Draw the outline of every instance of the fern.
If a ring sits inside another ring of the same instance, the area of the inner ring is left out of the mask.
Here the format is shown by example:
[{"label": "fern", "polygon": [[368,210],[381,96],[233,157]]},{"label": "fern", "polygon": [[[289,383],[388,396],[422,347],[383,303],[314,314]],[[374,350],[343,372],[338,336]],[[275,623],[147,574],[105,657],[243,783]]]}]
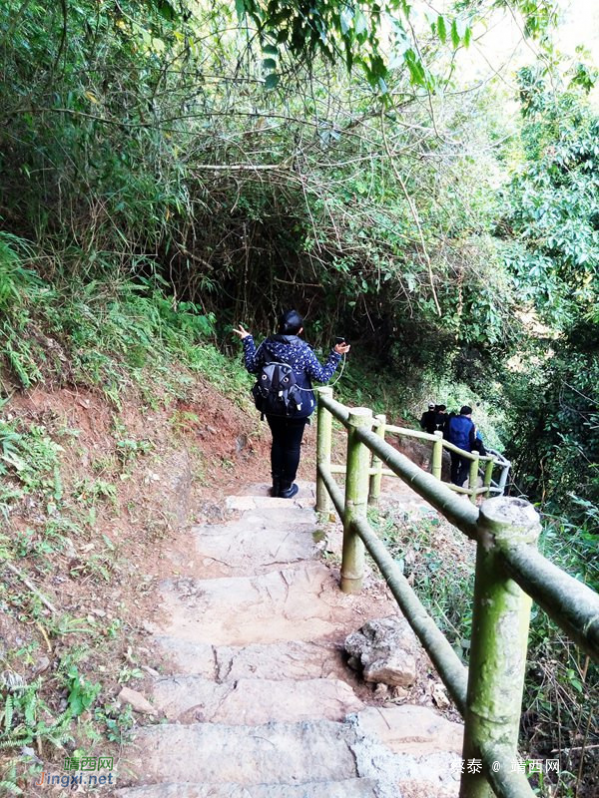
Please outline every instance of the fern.
[{"label": "fern", "polygon": [[19,737],[14,734],[6,739],[0,741],[0,750],[3,750],[13,748],[20,747],[29,742],[33,739],[32,737],[28,739],[23,737]]},{"label": "fern", "polygon": [[37,699],[37,692],[28,690],[25,696],[24,707],[25,722],[27,727],[33,729],[36,721]]},{"label": "fern", "polygon": [[8,695],[6,699],[5,709],[4,714],[4,727],[7,732],[11,729],[13,715],[14,705],[14,700],[12,696]]},{"label": "fern", "polygon": [[22,790],[15,784],[11,782],[5,780],[0,782],[0,795],[4,791],[11,795],[15,795],[19,796],[24,794]]},{"label": "fern", "polygon": [[[60,715],[50,724],[38,719],[40,709],[50,712],[49,708],[39,695],[43,680],[39,678],[29,685],[25,686],[19,676],[10,672],[5,672],[1,675],[1,679],[7,692],[4,709],[4,731],[0,732],[0,750],[19,747],[25,744],[29,744],[35,739],[46,739],[58,747],[63,747],[66,742],[73,740],[69,730],[73,715],[73,711],[69,708]],[[19,723],[13,727],[16,718]]]}]

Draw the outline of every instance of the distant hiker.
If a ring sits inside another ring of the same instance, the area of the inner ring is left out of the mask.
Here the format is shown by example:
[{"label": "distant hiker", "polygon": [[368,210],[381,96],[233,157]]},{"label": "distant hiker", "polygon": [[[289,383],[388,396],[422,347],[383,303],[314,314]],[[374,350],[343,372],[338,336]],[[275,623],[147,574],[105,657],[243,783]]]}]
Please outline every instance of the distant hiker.
[{"label": "distant hiker", "polygon": [[[472,452],[475,436],[476,429],[471,417],[472,413],[472,408],[465,405],[460,409],[460,414],[450,417],[447,428],[447,439],[456,446],[467,452]],[[451,463],[451,482],[462,487],[468,475],[471,460],[462,456],[454,451],[450,451]]]},{"label": "distant hiker", "polygon": [[435,403],[431,402],[428,405],[428,410],[423,413],[420,420],[421,429],[431,434],[437,429],[436,424],[437,414],[435,408]]},{"label": "distant hiker", "polygon": [[436,431],[444,431],[445,426],[448,420],[448,416],[446,410],[446,405],[442,404],[435,406],[436,416]]},{"label": "distant hiker", "polygon": [[266,418],[273,436],[271,450],[272,496],[291,498],[297,494],[299,488],[294,482],[300,458],[300,448],[305,426],[316,405],[311,379],[325,384],[334,373],[343,355],[349,352],[351,346],[345,342],[336,344],[330,353],[325,366],[321,365],[310,346],[299,337],[303,330],[303,319],[294,309],[280,315],[277,334],[269,337],[256,349],[253,337],[241,324],[233,331],[242,341],[244,349],[244,365],[248,372],[259,375],[259,379],[253,391],[257,405]]}]

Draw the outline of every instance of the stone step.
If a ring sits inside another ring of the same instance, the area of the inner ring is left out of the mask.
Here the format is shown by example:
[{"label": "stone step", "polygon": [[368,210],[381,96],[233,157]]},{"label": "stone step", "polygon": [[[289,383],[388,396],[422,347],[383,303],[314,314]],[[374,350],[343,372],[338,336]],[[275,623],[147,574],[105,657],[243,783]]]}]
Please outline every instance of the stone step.
[{"label": "stone step", "polygon": [[449,753],[460,754],[462,750],[463,734],[463,723],[450,721],[431,708],[417,705],[398,705],[388,704],[381,707],[368,706],[358,713],[358,729],[366,736],[376,739],[396,754],[413,754],[419,757],[440,753]]},{"label": "stone step", "polygon": [[192,640],[183,639],[166,634],[156,634],[152,636],[152,643],[156,648],[154,658],[153,667],[160,664],[163,672],[190,674],[202,676],[213,681],[218,681],[218,666],[216,658],[216,649],[208,643],[197,643]]},{"label": "stone step", "polygon": [[155,625],[153,629],[156,633],[199,643],[208,643],[218,646],[261,644],[292,640],[314,640],[334,636],[338,639],[356,627],[356,615],[363,613],[364,620],[393,612],[392,606],[383,592],[375,598],[342,594],[330,570],[322,563],[302,563],[293,568],[271,571],[258,576],[195,580],[191,578],[171,579],[163,581],[160,586],[163,615],[167,619],[162,626]]},{"label": "stone step", "polygon": [[225,502],[227,509],[241,511],[256,509],[263,511],[271,511],[277,509],[303,508],[313,509],[315,505],[315,483],[301,480],[295,480],[300,490],[293,499],[274,498],[269,496],[270,484],[264,483],[248,486],[242,495],[228,496]]},{"label": "stone step", "polygon": [[[344,678],[347,672],[342,651],[331,644],[292,640],[268,645],[227,646],[215,647],[206,643],[202,644],[163,635],[152,638],[161,651],[172,664],[172,672],[177,674],[198,675],[219,682],[246,678],[267,679],[293,679],[298,680],[320,678]],[[158,661],[165,661],[161,655]]]},{"label": "stone step", "polygon": [[266,496],[232,496],[227,498],[226,505],[227,510],[244,512],[253,511],[258,511],[264,515],[272,515],[286,513],[314,512],[315,499],[311,497],[302,497],[298,495],[292,499],[286,499],[277,497],[273,498]]},{"label": "stone step", "polygon": [[304,560],[314,559],[317,549],[314,539],[315,520],[312,511],[284,510],[272,513],[272,520],[263,514],[244,513],[241,519],[228,525],[209,525],[191,528],[190,533],[200,564],[208,568],[213,565],[221,566],[222,576],[229,576],[255,573],[292,564]]},{"label": "stone step", "polygon": [[357,776],[355,757],[350,745],[355,741],[355,732],[345,724],[328,721],[318,721],[296,724],[273,723],[262,726],[232,726],[217,724],[174,725],[166,724],[140,728],[128,750],[128,762],[124,764],[137,778],[139,783],[152,784],[158,782],[225,785],[230,783],[247,785],[276,784],[295,784],[352,779]]},{"label": "stone step", "polygon": [[341,781],[311,782],[297,785],[285,784],[264,784],[247,787],[239,784],[225,784],[221,785],[205,784],[163,784],[117,790],[115,798],[399,798],[397,790],[391,789],[381,782],[370,779],[352,779]]},{"label": "stone step", "polygon": [[297,682],[290,680],[244,679],[217,684],[198,676],[176,676],[156,680],[153,685],[153,705],[170,720],[184,723],[207,722],[234,725],[262,725],[272,721],[283,722],[296,722],[316,719],[341,720],[350,712],[357,712],[364,707],[348,684],[337,679],[307,679]]},{"label": "stone step", "polygon": [[[343,782],[361,778],[394,786],[394,798],[398,793],[420,798],[457,798],[459,785],[458,771],[461,760],[455,751],[443,750],[444,744],[433,743],[415,727],[391,731],[394,750],[362,727],[359,715],[351,715],[343,722],[318,720],[298,723],[271,723],[255,726],[212,724],[169,724],[140,728],[130,748],[126,771],[133,774],[133,782],[146,784],[243,785],[252,793],[255,786],[269,785],[292,786],[326,782]],[[455,749],[462,736],[457,733],[451,745]],[[403,720],[414,722],[408,713]],[[385,725],[390,719],[383,717],[382,721]]]}]

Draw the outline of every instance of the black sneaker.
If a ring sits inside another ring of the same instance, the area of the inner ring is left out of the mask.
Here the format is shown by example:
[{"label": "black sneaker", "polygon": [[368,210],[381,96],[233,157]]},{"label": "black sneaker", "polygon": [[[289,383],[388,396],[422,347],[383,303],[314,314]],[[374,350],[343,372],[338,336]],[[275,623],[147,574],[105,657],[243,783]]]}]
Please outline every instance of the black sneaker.
[{"label": "black sneaker", "polygon": [[[293,483],[287,487],[282,486],[279,493],[279,497],[288,499],[292,498],[299,492],[299,488],[297,484]],[[287,485],[289,483],[282,483]]]}]

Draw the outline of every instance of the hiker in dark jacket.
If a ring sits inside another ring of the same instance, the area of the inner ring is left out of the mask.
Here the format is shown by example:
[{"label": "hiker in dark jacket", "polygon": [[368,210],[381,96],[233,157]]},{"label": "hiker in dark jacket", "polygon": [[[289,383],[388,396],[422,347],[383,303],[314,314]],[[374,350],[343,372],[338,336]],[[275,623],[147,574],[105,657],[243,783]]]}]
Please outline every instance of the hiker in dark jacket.
[{"label": "hiker in dark jacket", "polygon": [[[472,412],[472,408],[468,406],[463,406],[460,411],[459,415],[450,416],[447,426],[447,439],[456,446],[467,452],[472,451],[475,438],[476,428],[471,418]],[[450,451],[451,463],[451,482],[462,487],[468,475],[471,461],[455,452]]]},{"label": "hiker in dark jacket", "polygon": [[441,404],[435,406],[436,416],[436,430],[439,431],[444,432],[446,425],[448,421],[448,416],[445,404]]},{"label": "hiker in dark jacket", "polygon": [[270,495],[290,499],[298,493],[298,487],[294,482],[300,458],[300,448],[305,426],[316,405],[311,380],[327,383],[335,371],[341,359],[351,349],[348,343],[337,344],[331,352],[325,365],[321,364],[308,344],[299,337],[303,330],[303,318],[294,310],[283,313],[279,320],[278,333],[268,338],[256,349],[253,337],[242,325],[232,331],[242,340],[244,351],[244,364],[249,373],[258,374],[266,363],[276,362],[288,364],[292,367],[300,393],[299,407],[292,416],[265,415],[273,436],[271,451],[272,490]]},{"label": "hiker in dark jacket", "polygon": [[423,413],[421,417],[420,424],[422,430],[430,434],[434,433],[437,428],[436,424],[437,420],[437,413],[435,404],[432,402],[428,404],[428,410]]}]

